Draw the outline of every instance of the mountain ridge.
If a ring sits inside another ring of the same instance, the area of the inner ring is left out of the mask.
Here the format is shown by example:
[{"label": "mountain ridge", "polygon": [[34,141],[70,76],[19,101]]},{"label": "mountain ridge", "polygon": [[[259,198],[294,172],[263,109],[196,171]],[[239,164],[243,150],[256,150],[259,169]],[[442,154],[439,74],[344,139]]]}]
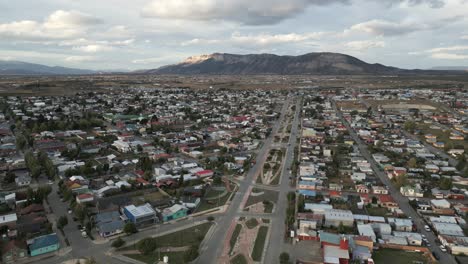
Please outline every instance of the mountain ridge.
[{"label": "mountain ridge", "polygon": [[0,75],[78,75],[97,74],[97,71],[82,69],[70,68],[58,66],[50,66],[34,63],[20,61],[0,60]]},{"label": "mountain ridge", "polygon": [[377,63],[371,64],[349,55],[339,53],[323,52],[316,52],[297,56],[268,54],[269,53],[243,55],[226,53],[215,53],[207,55],[192,56],[179,63],[138,72],[148,74],[170,74],[195,75],[199,74],[216,75],[259,75],[264,74],[287,75],[394,75],[417,74],[447,74],[452,71],[422,70],[410,70],[387,66]]}]

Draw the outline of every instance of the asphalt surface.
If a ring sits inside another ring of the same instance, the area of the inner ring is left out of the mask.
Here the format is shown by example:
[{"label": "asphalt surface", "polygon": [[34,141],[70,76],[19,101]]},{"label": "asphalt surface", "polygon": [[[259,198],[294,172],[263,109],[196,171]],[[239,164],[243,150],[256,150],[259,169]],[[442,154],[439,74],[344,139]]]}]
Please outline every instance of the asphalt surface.
[{"label": "asphalt surface", "polygon": [[436,252],[437,256],[440,257],[439,263],[456,263],[455,259],[451,254],[442,252],[438,246],[436,242],[436,235],[432,232],[427,232],[424,228],[425,223],[421,216],[410,206],[408,198],[404,197],[399,191],[391,182],[372,157],[367,147],[360,139],[354,130],[350,127],[349,123],[345,120],[341,112],[337,108],[335,103],[333,101],[333,105],[335,109],[343,123],[347,128],[351,136],[357,144],[362,156],[370,163],[373,170],[376,175],[381,181],[384,184],[388,187],[389,193],[398,204],[400,208],[405,214],[406,216],[411,217],[413,221],[417,228],[418,232],[425,235],[431,245],[429,248],[432,252]]},{"label": "asphalt surface", "polygon": [[267,249],[263,263],[279,263],[279,256],[282,252],[286,251],[285,246],[286,225],[285,225],[287,205],[288,205],[287,197],[287,193],[291,191],[290,182],[291,173],[290,169],[294,161],[294,151],[297,144],[298,131],[300,108],[301,110],[301,100],[297,100],[296,105],[296,110],[292,124],[288,147],[286,153],[286,158],[283,165],[281,182],[278,188],[279,192],[278,201],[277,201],[270,228],[270,236],[267,245]]},{"label": "asphalt surface", "polygon": [[251,187],[255,184],[255,176],[259,174],[262,168],[273,141],[273,138],[279,129],[279,125],[284,118],[288,109],[291,100],[289,98],[282,107],[280,119],[276,121],[271,134],[269,138],[266,139],[257,154],[255,163],[251,169],[248,172],[243,180],[239,182],[239,188],[224,215],[217,221],[217,225],[211,237],[202,248],[200,257],[194,262],[200,264],[218,263],[217,261],[221,255],[225,245],[225,241],[229,239],[228,232],[233,222],[239,216],[243,215],[242,210],[242,203],[247,199],[250,194]]}]

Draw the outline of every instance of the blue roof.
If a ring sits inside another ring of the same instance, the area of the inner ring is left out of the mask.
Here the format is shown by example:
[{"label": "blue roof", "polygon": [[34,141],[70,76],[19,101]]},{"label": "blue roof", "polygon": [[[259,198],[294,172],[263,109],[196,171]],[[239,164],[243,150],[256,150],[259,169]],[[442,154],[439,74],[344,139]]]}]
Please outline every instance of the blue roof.
[{"label": "blue roof", "polygon": [[299,181],[299,185],[315,186],[316,184],[316,182],[314,181]]},{"label": "blue roof", "polygon": [[299,193],[305,196],[311,197],[315,197],[316,195],[316,191],[310,190],[301,190],[303,189],[299,190]]},{"label": "blue roof", "polygon": [[57,244],[59,244],[59,240],[57,235],[54,233],[52,234],[46,235],[34,238],[34,241],[29,247],[31,251],[46,247]]},{"label": "blue roof", "polygon": [[332,244],[339,245],[340,243],[341,237],[340,235],[326,232],[321,231],[323,232],[320,232],[320,241],[322,242],[326,242]]}]

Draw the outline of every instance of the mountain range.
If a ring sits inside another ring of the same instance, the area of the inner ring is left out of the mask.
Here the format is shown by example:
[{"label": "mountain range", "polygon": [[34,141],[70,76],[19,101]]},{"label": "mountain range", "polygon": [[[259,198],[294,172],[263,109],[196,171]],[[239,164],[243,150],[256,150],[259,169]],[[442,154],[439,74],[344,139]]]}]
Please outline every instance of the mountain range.
[{"label": "mountain range", "polygon": [[0,60],[0,75],[80,75],[95,74],[99,72],[89,70],[69,68],[56,66],[52,67],[39,64],[17,61],[4,61]]},{"label": "mountain range", "polygon": [[[296,56],[282,56],[271,54],[253,54],[243,55],[223,53],[217,53],[190,57],[178,64],[169,65],[154,69],[142,70],[129,72],[135,74],[159,74],[204,75],[265,75],[269,74],[274,75],[386,75],[451,74],[462,74],[466,73],[465,67],[451,67],[435,68],[428,70],[410,70],[387,66],[378,63],[372,64],[363,61],[351,56],[338,53],[320,52],[318,53],[312,53]],[[97,71],[59,67],[57,66],[53,67],[37,64],[15,61],[0,61],[0,75],[74,75],[97,74],[105,72],[115,72],[113,71]]]}]

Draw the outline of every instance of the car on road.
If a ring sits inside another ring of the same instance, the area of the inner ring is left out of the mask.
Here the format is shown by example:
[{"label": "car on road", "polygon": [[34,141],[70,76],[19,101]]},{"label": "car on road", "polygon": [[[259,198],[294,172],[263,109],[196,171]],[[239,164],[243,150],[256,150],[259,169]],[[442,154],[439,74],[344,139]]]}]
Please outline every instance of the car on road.
[{"label": "car on road", "polygon": [[447,252],[447,250],[445,246],[444,245],[440,245],[440,250],[443,252]]},{"label": "car on road", "polygon": [[83,238],[87,238],[88,236],[86,232],[84,230],[81,234]]},{"label": "car on road", "polygon": [[83,228],[82,225],[77,225],[77,229],[81,230]]},{"label": "car on road", "polygon": [[424,227],[426,231],[430,232],[431,230],[429,226],[427,225],[424,226]]},{"label": "car on road", "polygon": [[68,210],[68,214],[72,214],[72,210]]}]

